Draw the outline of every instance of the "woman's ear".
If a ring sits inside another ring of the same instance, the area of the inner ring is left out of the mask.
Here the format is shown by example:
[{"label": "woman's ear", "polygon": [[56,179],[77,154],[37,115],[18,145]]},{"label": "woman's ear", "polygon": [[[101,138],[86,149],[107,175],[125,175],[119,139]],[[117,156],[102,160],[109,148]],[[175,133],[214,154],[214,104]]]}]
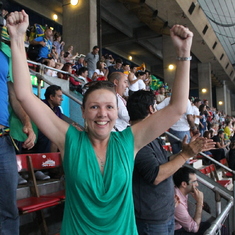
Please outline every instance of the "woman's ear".
[{"label": "woman's ear", "polygon": [[154,107],[151,105],[149,107],[149,114],[153,114],[155,111]]}]

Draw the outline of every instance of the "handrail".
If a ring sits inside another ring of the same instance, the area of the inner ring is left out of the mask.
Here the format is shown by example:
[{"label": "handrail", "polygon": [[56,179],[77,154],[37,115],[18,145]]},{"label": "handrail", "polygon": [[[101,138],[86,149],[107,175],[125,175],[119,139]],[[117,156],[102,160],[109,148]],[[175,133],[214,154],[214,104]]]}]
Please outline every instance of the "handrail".
[{"label": "handrail", "polygon": [[[47,84],[52,85],[54,84],[48,79],[44,77],[44,73],[42,73],[43,70],[44,72],[44,68],[47,68],[61,73],[66,74],[73,77],[74,78],[78,81],[82,83],[83,86],[86,83],[83,80],[78,78],[72,74],[71,74],[66,71],[59,70],[42,64],[34,61],[28,60],[27,61],[27,62],[32,64],[37,65],[41,68],[40,69],[41,72],[35,72],[34,70],[30,69],[30,73],[35,75],[38,79],[39,80],[38,84],[40,84],[41,79],[42,80],[46,82]],[[82,105],[82,102],[78,99],[62,88],[62,93],[64,94],[74,101],[80,105]]]},{"label": "handrail", "polygon": [[[83,86],[85,83],[85,81],[77,77],[72,74],[68,73],[70,72],[60,70],[52,67],[48,66],[45,65],[34,61],[28,60],[27,61],[27,62],[32,64],[37,65],[40,67],[40,71],[44,71],[44,69],[48,69],[68,75],[72,77],[76,80],[82,83]],[[43,73],[40,74],[43,75]]]},{"label": "handrail", "polygon": [[[70,94],[70,93],[64,90],[63,89],[62,87],[62,93],[64,94],[74,101],[80,105],[82,105],[82,102],[78,99]],[[52,85],[54,84],[49,80],[47,79],[42,75],[38,73],[35,73],[35,74],[39,80],[42,80],[46,82],[47,84]],[[40,84],[40,83],[41,82],[37,83]]]},{"label": "handrail", "polygon": [[197,176],[197,180],[203,184],[207,187],[211,189],[215,192],[219,193],[222,197],[228,201],[228,203],[226,206],[212,223],[210,227],[205,231],[204,235],[212,235],[216,234],[216,231],[221,228],[222,223],[224,222],[230,210],[233,206],[234,203],[233,202],[234,198],[230,195],[224,191],[217,187],[213,185],[199,176]]}]

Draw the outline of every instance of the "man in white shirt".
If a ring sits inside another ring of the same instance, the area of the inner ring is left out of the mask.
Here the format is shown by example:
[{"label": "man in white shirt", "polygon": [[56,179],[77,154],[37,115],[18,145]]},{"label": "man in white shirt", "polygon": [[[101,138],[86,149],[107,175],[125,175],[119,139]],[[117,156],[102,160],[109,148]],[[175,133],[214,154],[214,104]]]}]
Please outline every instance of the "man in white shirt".
[{"label": "man in white shirt", "polygon": [[[182,140],[185,136],[186,134],[187,136],[187,144],[190,140],[190,128],[193,132],[193,133],[197,131],[192,114],[192,107],[190,102],[188,99],[188,103],[186,112],[181,117],[169,130],[170,133]],[[170,136],[168,136],[170,142],[172,147],[173,154],[175,154],[181,151],[182,147],[181,142],[177,140]],[[163,109],[165,107],[169,104],[171,97],[167,97],[167,98],[163,100],[160,104],[157,105],[157,110]]]},{"label": "man in white shirt", "polygon": [[138,71],[136,75],[138,80],[138,90],[146,90],[146,83],[145,85],[144,81],[146,78],[146,73],[142,71]]},{"label": "man in white shirt", "polygon": [[192,108],[193,112],[194,122],[197,128],[198,128],[200,121],[200,117],[199,106],[201,105],[201,101],[200,99],[196,99],[193,101]]},{"label": "man in white shirt", "polygon": [[109,77],[109,81],[113,82],[115,84],[116,88],[117,97],[118,101],[118,118],[116,121],[114,129],[117,131],[121,131],[127,128],[128,125],[129,127],[129,115],[126,106],[126,101],[123,97],[124,94],[126,89],[128,88],[128,79],[126,75],[121,72],[113,72]]},{"label": "man in white shirt", "polygon": [[129,96],[135,92],[136,91],[138,91],[138,80],[135,74],[137,70],[137,67],[132,65],[131,67],[130,65],[130,72],[128,76],[129,86]]}]

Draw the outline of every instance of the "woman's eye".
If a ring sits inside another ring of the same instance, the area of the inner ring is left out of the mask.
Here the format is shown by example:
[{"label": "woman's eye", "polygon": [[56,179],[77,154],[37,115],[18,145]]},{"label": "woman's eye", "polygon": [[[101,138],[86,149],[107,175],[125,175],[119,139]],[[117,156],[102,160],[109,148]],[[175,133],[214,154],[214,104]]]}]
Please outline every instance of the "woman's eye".
[{"label": "woman's eye", "polygon": [[106,107],[109,109],[113,109],[113,106],[110,105]]},{"label": "woman's eye", "polygon": [[97,109],[99,107],[96,105],[92,106],[91,105],[91,109]]}]

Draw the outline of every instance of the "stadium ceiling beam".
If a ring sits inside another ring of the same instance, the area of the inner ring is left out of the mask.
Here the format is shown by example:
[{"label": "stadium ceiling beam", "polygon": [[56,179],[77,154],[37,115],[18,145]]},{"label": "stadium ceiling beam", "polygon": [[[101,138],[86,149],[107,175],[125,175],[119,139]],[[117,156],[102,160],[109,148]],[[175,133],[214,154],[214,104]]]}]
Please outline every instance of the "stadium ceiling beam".
[{"label": "stadium ceiling beam", "polygon": [[133,30],[129,25],[122,22],[118,17],[113,14],[113,12],[109,12],[108,10],[103,7],[101,7],[101,18],[108,23],[130,38],[134,37],[133,36]]}]

